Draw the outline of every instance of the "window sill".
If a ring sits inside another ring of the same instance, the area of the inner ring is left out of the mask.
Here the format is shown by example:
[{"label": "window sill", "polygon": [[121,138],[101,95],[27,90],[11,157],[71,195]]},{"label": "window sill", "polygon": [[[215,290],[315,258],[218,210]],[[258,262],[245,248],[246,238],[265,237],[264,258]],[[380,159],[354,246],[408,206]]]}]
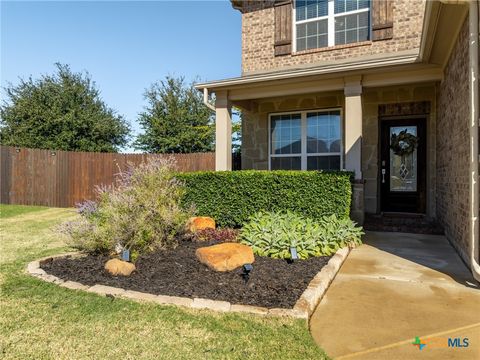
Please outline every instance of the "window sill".
[{"label": "window sill", "polygon": [[325,52],[337,50],[353,48],[363,46],[367,46],[372,44],[373,42],[370,40],[366,41],[359,42],[341,45],[337,45],[333,46],[314,49],[304,50],[292,53],[292,56],[297,56],[315,53]]}]

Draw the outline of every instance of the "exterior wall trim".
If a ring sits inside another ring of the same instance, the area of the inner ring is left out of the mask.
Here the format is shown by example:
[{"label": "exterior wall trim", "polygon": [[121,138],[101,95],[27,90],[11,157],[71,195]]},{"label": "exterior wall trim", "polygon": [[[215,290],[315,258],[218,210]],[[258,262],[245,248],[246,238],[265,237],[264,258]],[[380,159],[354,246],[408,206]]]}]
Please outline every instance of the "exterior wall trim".
[{"label": "exterior wall trim", "polygon": [[[226,87],[208,88],[214,92],[224,89],[229,89],[229,99],[233,101],[247,100],[263,98],[303,94],[321,92],[343,90],[345,85],[344,80],[345,76],[358,76],[362,72],[348,73],[342,75],[338,74],[312,75],[307,77],[299,78],[295,77],[291,78],[279,79],[275,81],[267,80],[259,82],[247,83],[242,83]],[[429,66],[422,64],[416,64],[412,66],[402,67],[397,69],[390,67],[381,72],[376,69],[365,70],[362,76],[362,85],[364,88],[416,84],[415,83],[441,81],[443,78],[443,72],[441,68],[437,66]]]},{"label": "exterior wall trim", "polygon": [[373,59],[357,59],[357,61],[339,62],[328,65],[312,67],[301,69],[293,69],[289,71],[280,71],[247,75],[239,77],[216,81],[201,83],[195,85],[196,89],[208,88],[215,92],[218,88],[230,87],[243,84],[248,85],[260,82],[284,79],[289,79],[297,77],[309,76],[335,73],[384,67],[390,67],[394,65],[398,65],[413,64],[417,62],[418,58],[417,52],[410,52],[395,56],[384,57]]}]

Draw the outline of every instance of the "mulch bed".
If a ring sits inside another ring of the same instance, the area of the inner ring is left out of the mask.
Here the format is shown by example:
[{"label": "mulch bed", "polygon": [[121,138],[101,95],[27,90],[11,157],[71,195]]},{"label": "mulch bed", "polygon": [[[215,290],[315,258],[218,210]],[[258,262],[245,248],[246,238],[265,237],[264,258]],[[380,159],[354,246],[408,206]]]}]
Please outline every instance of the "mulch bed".
[{"label": "mulch bed", "polygon": [[260,257],[255,257],[254,268],[247,283],[243,280],[241,267],[229,272],[218,272],[211,270],[197,260],[195,254],[196,248],[215,244],[217,242],[201,243],[186,241],[181,241],[179,246],[173,250],[163,250],[140,257],[136,263],[137,270],[129,277],[113,276],[104,270],[104,265],[108,257],[91,255],[80,258],[57,258],[40,266],[47,272],[64,280],[76,281],[89,286],[99,284],[160,295],[178,296],[191,298],[195,297],[227,301],[233,304],[241,304],[259,306],[271,308],[292,308],[315,275],[326,265],[330,257],[320,257],[296,261],[290,264],[283,260]]}]

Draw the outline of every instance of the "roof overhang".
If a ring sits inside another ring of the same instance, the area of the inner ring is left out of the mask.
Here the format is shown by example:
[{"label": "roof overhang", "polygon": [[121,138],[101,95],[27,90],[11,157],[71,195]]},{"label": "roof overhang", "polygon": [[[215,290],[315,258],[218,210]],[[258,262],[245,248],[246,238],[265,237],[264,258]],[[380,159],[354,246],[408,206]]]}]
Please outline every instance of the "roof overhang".
[{"label": "roof overhang", "polygon": [[468,14],[468,0],[442,0],[440,1],[427,1],[425,12],[419,57],[425,62],[439,65],[445,68],[456,40],[463,24]]},{"label": "roof overhang", "polygon": [[198,89],[209,88],[211,91],[220,90],[234,86],[252,84],[268,81],[287,79],[300,78],[310,76],[325,74],[332,74],[345,73],[367,69],[371,69],[388,66],[411,64],[417,62],[418,58],[418,51],[409,51],[389,57],[363,57],[350,60],[337,61],[315,66],[306,66],[270,72],[265,72],[233,78],[196,84],[195,87]]},{"label": "roof overhang", "polygon": [[344,90],[346,79],[361,75],[363,87],[399,85],[410,83],[441,81],[443,72],[441,67],[418,63],[418,54],[405,54],[403,55],[380,60],[366,60],[358,62],[346,62],[334,65],[299,69],[269,73],[259,74],[198,84],[194,86],[200,90],[206,89],[210,92],[219,92],[228,91],[228,98],[233,101],[257,99],[270,97],[294,95],[318,92]]}]

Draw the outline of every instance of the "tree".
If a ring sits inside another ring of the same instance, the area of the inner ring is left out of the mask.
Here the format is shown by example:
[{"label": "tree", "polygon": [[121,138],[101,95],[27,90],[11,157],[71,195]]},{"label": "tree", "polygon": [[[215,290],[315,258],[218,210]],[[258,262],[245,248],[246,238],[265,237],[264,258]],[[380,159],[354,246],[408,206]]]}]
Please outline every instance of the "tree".
[{"label": "tree", "polygon": [[233,153],[236,153],[241,154],[242,132],[242,113],[240,109],[238,109],[234,108],[232,112],[232,149]]},{"label": "tree", "polygon": [[20,78],[20,83],[15,86],[11,84],[5,89],[6,98],[0,106],[1,124],[0,130],[1,144],[13,146],[74,151],[109,152],[115,152],[128,143],[130,129],[124,118],[106,105],[100,97],[100,93],[88,73],[75,73],[71,71],[69,66],[56,63],[56,72],[52,75],[44,75],[35,81],[30,77],[26,80]]},{"label": "tree", "polygon": [[175,78],[168,75],[165,80],[156,82],[144,92],[144,97],[148,104],[140,115],[138,120],[144,132],[138,136],[134,144],[134,148],[151,153],[181,153],[204,152],[213,151],[215,132],[212,112],[204,105],[201,93],[196,90],[192,84],[186,84],[183,77]]}]

